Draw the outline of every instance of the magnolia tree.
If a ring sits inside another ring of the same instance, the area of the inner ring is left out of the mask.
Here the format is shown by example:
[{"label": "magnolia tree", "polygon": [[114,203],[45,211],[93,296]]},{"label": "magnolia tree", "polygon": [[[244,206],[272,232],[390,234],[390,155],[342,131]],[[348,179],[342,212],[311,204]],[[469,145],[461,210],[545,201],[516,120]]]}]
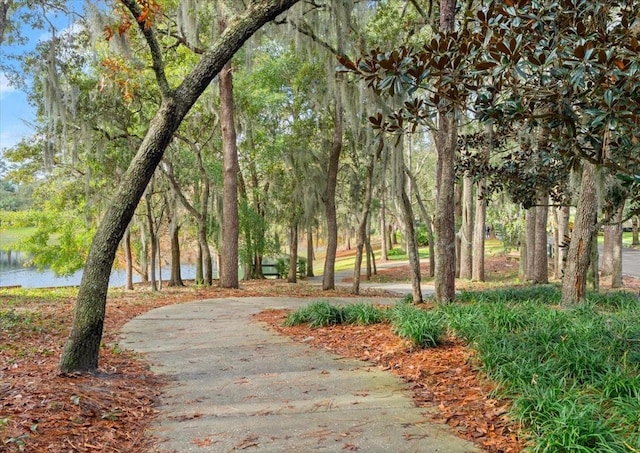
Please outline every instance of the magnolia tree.
[{"label": "magnolia tree", "polygon": [[[478,121],[504,126],[510,124],[531,132],[544,131],[547,142],[554,151],[553,159],[540,159],[542,148],[520,158],[538,159],[539,166],[575,172],[581,179],[575,226],[569,250],[563,284],[563,302],[568,303],[583,300],[593,234],[606,217],[597,222],[596,178],[603,173],[616,174],[629,188],[638,187],[640,168],[637,140],[640,96],[638,22],[639,5],[635,2],[571,0],[549,1],[508,0],[490,3],[472,15],[466,11],[464,26],[456,31],[444,28],[419,49],[401,48],[390,51],[374,49],[356,61],[341,58],[344,69],[367,81],[374,90],[385,96],[405,96],[404,106],[390,115],[379,114],[370,119],[374,128],[392,132],[412,130],[420,125],[440,130],[443,124],[437,120],[444,109],[469,109]],[[636,204],[639,194],[630,190]]]}]

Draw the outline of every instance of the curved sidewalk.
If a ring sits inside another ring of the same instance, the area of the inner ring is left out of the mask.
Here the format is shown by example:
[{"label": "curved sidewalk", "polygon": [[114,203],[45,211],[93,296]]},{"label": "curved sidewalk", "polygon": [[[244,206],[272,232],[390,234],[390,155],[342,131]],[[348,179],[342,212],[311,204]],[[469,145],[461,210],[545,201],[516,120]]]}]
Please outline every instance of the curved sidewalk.
[{"label": "curved sidewalk", "polygon": [[453,435],[446,426],[432,423],[423,415],[427,410],[415,406],[405,385],[398,378],[367,363],[341,357],[297,343],[262,328],[251,320],[252,315],[266,308],[296,308],[308,303],[309,299],[273,298],[231,298],[206,300],[155,309],[132,320],[123,327],[120,342],[121,346],[144,354],[151,363],[153,371],[170,379],[170,383],[161,397],[158,418],[150,434],[160,439],[159,452],[227,452],[243,450],[265,452],[338,452],[351,451],[374,452],[478,452],[472,444]]}]

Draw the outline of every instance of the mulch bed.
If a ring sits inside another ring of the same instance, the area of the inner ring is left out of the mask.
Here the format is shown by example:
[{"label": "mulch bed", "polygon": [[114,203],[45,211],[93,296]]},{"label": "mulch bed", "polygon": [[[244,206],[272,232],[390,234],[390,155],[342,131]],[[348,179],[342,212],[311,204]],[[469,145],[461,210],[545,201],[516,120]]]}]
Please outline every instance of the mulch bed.
[{"label": "mulch bed", "polygon": [[[37,327],[27,325],[0,331],[0,452],[117,452],[140,453],[152,450],[156,440],[144,434],[156,415],[154,407],[163,387],[163,381],[151,373],[144,361],[130,352],[120,350],[117,345],[117,333],[123,324],[137,315],[159,306],[209,298],[266,296],[319,297],[350,296],[348,288],[325,292],[314,286],[270,280],[242,282],[239,290],[193,287],[169,288],[153,293],[141,286],[132,292],[113,291],[109,297],[98,373],[61,375],[56,367],[73,317],[75,298],[61,298],[54,302],[35,299],[21,302],[16,311],[38,313]],[[506,417],[507,403],[490,398],[491,386],[475,372],[472,352],[463,345],[454,341],[436,349],[414,350],[390,332],[388,327],[340,327],[310,330],[306,327],[284,328],[279,325],[286,313],[272,311],[261,314],[258,318],[283,334],[329,349],[339,354],[369,361],[402,377],[412,386],[417,404],[438,408],[433,418],[454,427],[462,436],[473,440],[486,451],[516,452],[523,447],[516,430]],[[394,268],[379,271],[387,280],[408,278],[408,268]],[[640,289],[640,280],[625,278],[625,287]],[[494,260],[487,265],[497,271],[510,270]],[[0,295],[0,306],[9,305],[10,296]],[[367,295],[389,296],[383,292],[375,292]]]}]

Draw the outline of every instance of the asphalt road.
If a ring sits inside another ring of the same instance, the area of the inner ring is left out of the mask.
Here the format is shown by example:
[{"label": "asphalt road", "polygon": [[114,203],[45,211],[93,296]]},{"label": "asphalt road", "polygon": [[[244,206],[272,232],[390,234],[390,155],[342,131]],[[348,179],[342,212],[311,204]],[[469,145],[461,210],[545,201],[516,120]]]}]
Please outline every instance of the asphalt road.
[{"label": "asphalt road", "polygon": [[624,248],[622,256],[622,266],[623,274],[626,275],[638,278],[640,278],[640,251],[632,249]]}]

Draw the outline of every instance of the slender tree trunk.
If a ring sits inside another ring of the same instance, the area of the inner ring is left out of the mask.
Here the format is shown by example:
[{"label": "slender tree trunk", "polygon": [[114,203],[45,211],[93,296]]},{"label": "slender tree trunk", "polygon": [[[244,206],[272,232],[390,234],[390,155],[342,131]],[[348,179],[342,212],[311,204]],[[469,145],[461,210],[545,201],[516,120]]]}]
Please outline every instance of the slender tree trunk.
[{"label": "slender tree trunk", "polygon": [[617,240],[616,236],[618,232],[615,224],[608,224],[603,226],[603,241],[602,254],[600,262],[600,272],[602,276],[609,276],[612,274],[614,257],[614,245]]},{"label": "slender tree trunk", "polygon": [[639,218],[638,216],[634,216],[632,220],[632,245],[635,246],[640,245],[639,224]]},{"label": "slender tree trunk", "polygon": [[359,294],[361,269],[363,252],[367,240],[370,210],[373,190],[373,179],[374,165],[383,145],[381,140],[377,155],[372,155],[366,170],[365,191],[361,215],[357,231],[357,240],[353,279],[352,294]]},{"label": "slender tree trunk", "polygon": [[[293,5],[298,0],[264,0],[250,5],[232,22],[232,26],[204,53],[195,67],[175,90],[170,90],[161,66],[154,65],[157,75],[158,85],[163,93],[163,101],[125,175],[96,231],[90,248],[78,294],[71,331],[62,353],[59,365],[63,373],[78,371],[94,371],[98,366],[99,349],[102,337],[109,279],[118,246],[141,198],[173,135],[185,116],[214,78],[242,45],[262,26]],[[155,30],[146,28],[146,22],[140,24],[147,36],[151,36]],[[157,42],[154,37],[148,39],[153,48]]]},{"label": "slender tree trunk", "polygon": [[289,262],[288,283],[297,283],[297,273],[298,251],[298,223],[299,223],[297,219],[293,219],[290,224],[289,239]]},{"label": "slender tree trunk", "polygon": [[179,231],[180,227],[178,222],[176,210],[172,208],[172,213],[169,231],[171,243],[171,273],[168,285],[170,287],[180,287],[184,286],[181,274],[181,259],[180,246]]},{"label": "slender tree trunk", "polygon": [[221,121],[223,140],[224,170],[223,201],[223,218],[222,229],[223,233],[220,284],[222,288],[239,288],[238,267],[239,262],[238,251],[239,223],[238,218],[238,175],[239,169],[234,120],[233,89],[233,83],[231,63],[227,63],[220,73],[219,78],[221,113]]},{"label": "slender tree trunk", "polygon": [[548,250],[547,231],[548,209],[548,196],[544,195],[539,198],[539,202],[536,208],[535,225],[535,231],[534,266],[533,279],[536,284],[544,284],[548,283]]},{"label": "slender tree trunk", "polygon": [[125,290],[134,290],[133,281],[133,261],[131,243],[131,235],[130,230],[131,229],[127,228],[124,239],[124,249],[126,265],[126,277]]},{"label": "slender tree trunk", "polygon": [[[487,202],[485,198],[486,183],[486,179],[483,178],[477,182],[477,186],[475,202],[475,215],[472,250],[472,281],[485,282],[485,250],[486,228],[486,222]],[[487,145],[481,157],[484,162],[488,163],[494,144],[494,132],[493,125],[488,124],[485,128],[485,134]]]},{"label": "slender tree trunk", "polygon": [[473,223],[474,218],[473,209],[473,181],[470,176],[466,175],[463,179],[462,209],[460,235],[461,242],[460,247],[460,279],[472,279],[472,261],[473,251],[472,246],[474,226]]},{"label": "slender tree trunk", "polygon": [[613,246],[613,259],[611,277],[612,275],[611,288],[620,288],[623,286],[622,275],[622,247],[623,229],[622,224],[624,208],[624,202],[619,208],[614,218],[616,229],[615,240]]},{"label": "slender tree trunk", "polygon": [[151,291],[157,291],[158,289],[156,278],[157,243],[156,240],[151,201],[151,192],[147,191],[145,195],[146,213],[147,220],[149,232],[149,240],[151,247],[150,267],[151,287]]},{"label": "slender tree trunk", "polygon": [[417,182],[413,174],[406,169],[406,173],[410,180],[412,191],[417,202],[419,209],[421,218],[425,225],[427,232],[427,237],[429,249],[429,277],[433,277],[435,270],[435,242],[433,232],[431,225],[431,218],[422,199]]},{"label": "slender tree trunk", "polygon": [[526,251],[525,274],[525,281],[533,281],[535,273],[535,257],[536,221],[537,208],[534,206],[526,210],[525,215],[525,230],[526,238],[525,243]]},{"label": "slender tree trunk", "polygon": [[337,90],[335,100],[334,135],[328,165],[325,205],[327,228],[327,247],[324,268],[322,290],[331,290],[335,289],[335,265],[338,237],[338,232],[336,208],[335,203],[335,196],[340,155],[342,150],[343,140],[343,122],[342,101],[340,93]]},{"label": "slender tree trunk", "polygon": [[558,235],[555,247],[556,252],[555,257],[556,264],[555,267],[555,279],[561,279],[564,271],[564,267],[566,259],[567,248],[562,246],[569,237],[569,220],[570,210],[568,206],[564,206],[557,209],[557,227]]},{"label": "slender tree trunk", "polygon": [[309,221],[307,227],[307,260],[306,277],[314,277],[313,264],[314,266],[314,254],[313,231],[313,225],[311,221]]},{"label": "slender tree trunk", "polygon": [[411,203],[406,192],[406,188],[405,177],[406,171],[402,141],[399,141],[398,145],[394,147],[393,153],[394,164],[393,169],[395,190],[397,203],[402,217],[402,222],[404,225],[404,230],[412,280],[412,298],[414,303],[419,303],[423,301],[421,289],[421,282],[419,257],[415,231],[415,222]]},{"label": "slender tree trunk", "polygon": [[385,263],[388,259],[388,250],[389,250],[387,229],[386,214],[386,191],[384,185],[383,185],[380,196],[381,200],[380,226],[381,254],[381,261]]},{"label": "slender tree trunk", "polygon": [[586,295],[586,284],[591,255],[592,242],[597,218],[597,194],[595,178],[595,165],[584,161],[583,166],[580,195],[577,207],[574,227],[568,252],[562,288],[562,304],[566,305],[583,301]]},{"label": "slender tree trunk", "polygon": [[139,222],[140,243],[139,262],[141,281],[145,283],[149,282],[149,254],[147,238],[146,231],[146,227],[143,221]]}]

